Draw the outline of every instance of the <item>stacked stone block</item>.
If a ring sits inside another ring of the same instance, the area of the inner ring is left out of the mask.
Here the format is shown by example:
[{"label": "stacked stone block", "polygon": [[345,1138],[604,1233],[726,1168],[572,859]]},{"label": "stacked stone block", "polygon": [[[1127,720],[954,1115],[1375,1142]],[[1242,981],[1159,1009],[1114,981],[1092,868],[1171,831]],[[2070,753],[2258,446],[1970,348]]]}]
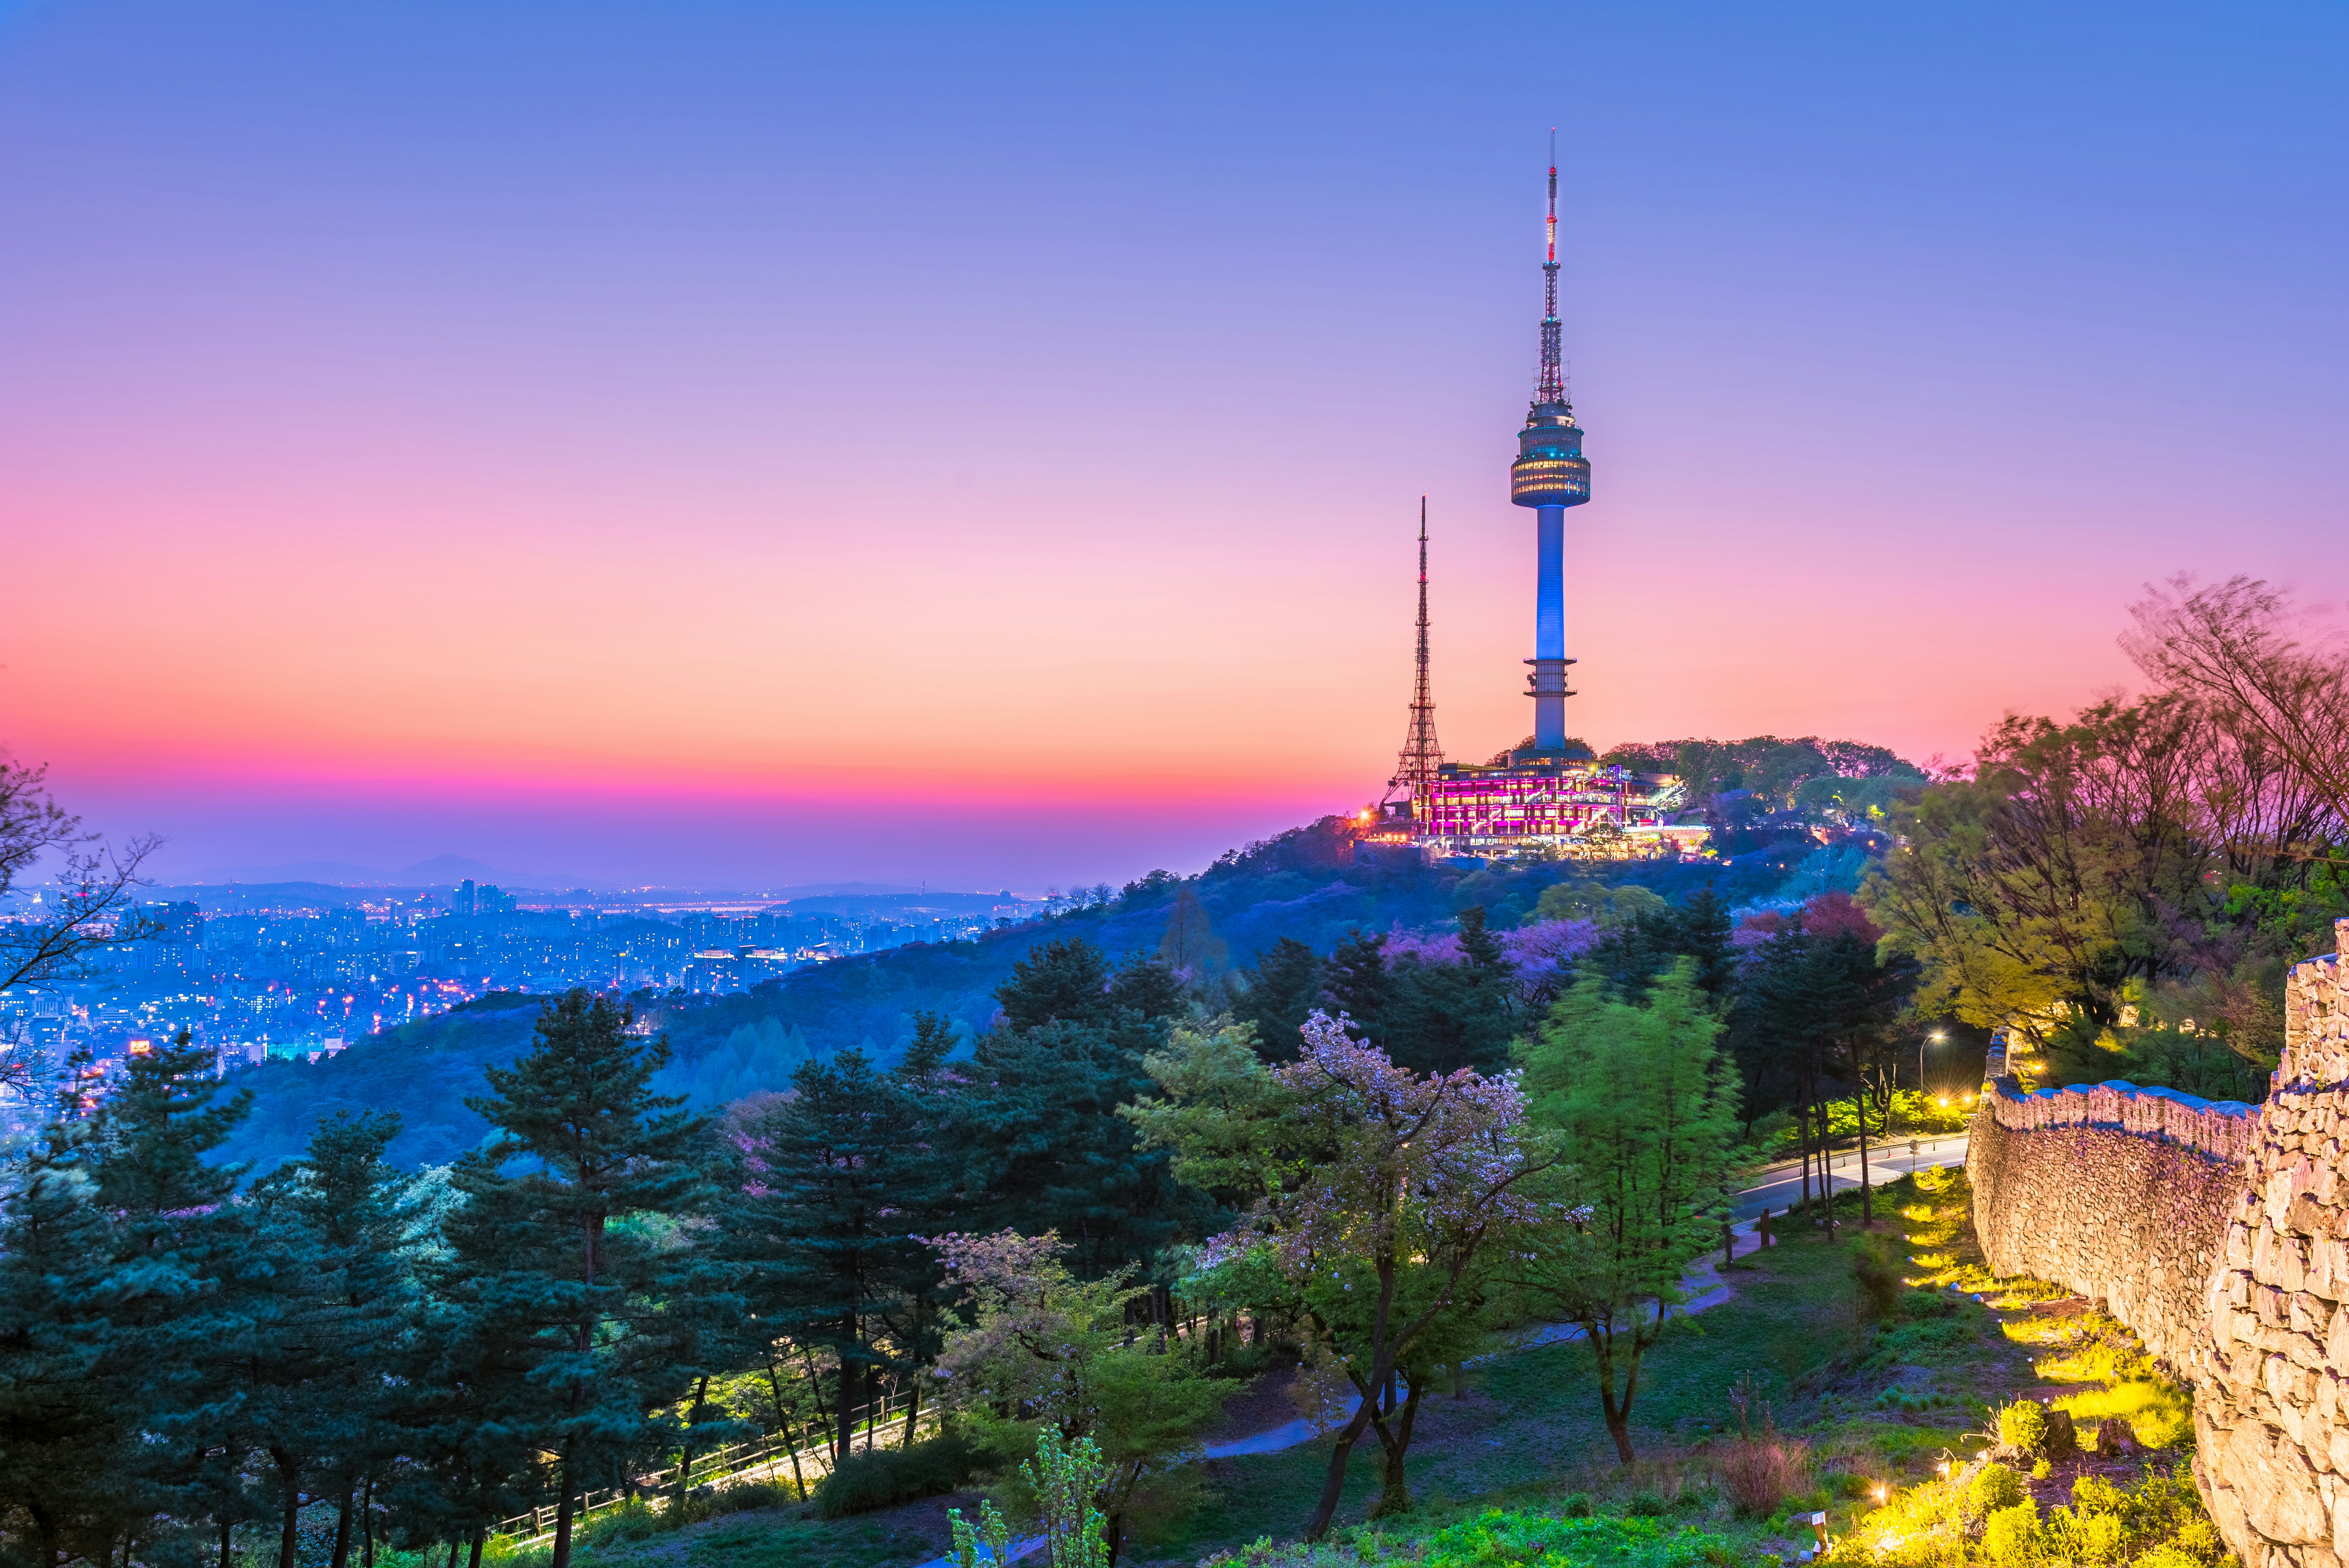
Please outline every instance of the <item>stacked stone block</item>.
[{"label": "stacked stone block", "polygon": [[[2336,1568],[2349,1558],[2349,1000],[2341,957],[2329,954],[2295,966],[2287,984],[2285,1050],[2248,1152],[2242,1184],[2228,1215],[2222,1254],[2209,1281],[2209,1343],[2196,1391],[2197,1476],[2217,1524],[2247,1568]],[[2344,945],[2349,945],[2349,920],[2337,927]]]},{"label": "stacked stone block", "polygon": [[[2297,965],[2287,981],[2285,1048],[2266,1101],[2257,1108],[2112,1082],[2024,1095],[2011,1079],[1999,1079],[1976,1115],[1969,1159],[1977,1232],[1992,1268],[2049,1279],[2100,1301],[2195,1386],[2196,1477],[2219,1530],[2247,1568],[2349,1568],[2349,968],[2336,954]],[[2349,919],[2336,925],[2337,945],[2349,948]]]},{"label": "stacked stone block", "polygon": [[[2096,1096],[2025,1097],[2010,1078],[1996,1080],[1975,1120],[1967,1158],[1976,1231],[1989,1265],[1999,1273],[2044,1278],[2098,1302],[2137,1333],[2150,1352],[2183,1372],[2198,1368],[2208,1349],[2206,1287],[2241,1184],[2240,1165],[2204,1148],[2129,1128],[2117,1114],[2107,1085]],[[2224,1145],[2234,1131],[2196,1125],[2198,1137]],[[2252,1119],[2244,1112],[2226,1119],[2247,1135]]]}]

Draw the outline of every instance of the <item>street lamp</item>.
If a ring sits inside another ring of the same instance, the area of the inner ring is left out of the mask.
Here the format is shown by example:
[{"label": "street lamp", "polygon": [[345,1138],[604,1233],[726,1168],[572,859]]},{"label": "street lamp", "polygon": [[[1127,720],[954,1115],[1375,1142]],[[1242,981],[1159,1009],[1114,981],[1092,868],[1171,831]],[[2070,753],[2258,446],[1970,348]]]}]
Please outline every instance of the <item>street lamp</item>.
[{"label": "street lamp", "polygon": [[1937,1031],[1928,1036],[1920,1037],[1920,1092],[1921,1097],[1926,1087],[1925,1075],[1925,1063],[1926,1047],[1928,1043],[1942,1043],[1946,1037],[1942,1032]]}]

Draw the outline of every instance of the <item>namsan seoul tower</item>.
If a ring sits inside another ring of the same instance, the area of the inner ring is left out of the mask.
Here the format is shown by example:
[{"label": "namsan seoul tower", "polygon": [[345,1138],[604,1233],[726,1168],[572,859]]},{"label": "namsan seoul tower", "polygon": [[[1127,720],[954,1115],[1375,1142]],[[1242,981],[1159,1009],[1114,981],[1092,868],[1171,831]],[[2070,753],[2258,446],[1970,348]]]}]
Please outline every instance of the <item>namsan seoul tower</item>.
[{"label": "namsan seoul tower", "polygon": [[1518,439],[1519,454],[1511,466],[1511,499],[1516,505],[1537,509],[1537,571],[1535,653],[1528,689],[1535,701],[1534,752],[1557,755],[1566,745],[1565,699],[1572,694],[1566,671],[1575,661],[1566,656],[1563,581],[1564,510],[1589,500],[1589,464],[1582,455],[1582,436],[1568,401],[1563,371],[1557,242],[1557,168],[1552,130],[1546,236],[1545,310],[1540,330],[1540,361],[1536,392]]},{"label": "namsan seoul tower", "polygon": [[[1407,846],[1423,856],[1509,857],[1523,854],[1589,860],[1703,857],[1709,831],[1702,822],[1683,822],[1687,799],[1681,779],[1599,759],[1586,747],[1568,744],[1565,717],[1569,659],[1565,653],[1564,512],[1589,500],[1589,468],[1567,392],[1558,302],[1556,143],[1553,130],[1546,236],[1545,295],[1537,381],[1511,469],[1511,500],[1538,515],[1536,638],[1529,692],[1537,706],[1533,740],[1479,763],[1444,760],[1434,738],[1429,680],[1425,530],[1423,517],[1417,668],[1411,727],[1398,772],[1378,810],[1362,813],[1365,842]],[[1406,801],[1392,799],[1398,785],[1411,786]]]}]

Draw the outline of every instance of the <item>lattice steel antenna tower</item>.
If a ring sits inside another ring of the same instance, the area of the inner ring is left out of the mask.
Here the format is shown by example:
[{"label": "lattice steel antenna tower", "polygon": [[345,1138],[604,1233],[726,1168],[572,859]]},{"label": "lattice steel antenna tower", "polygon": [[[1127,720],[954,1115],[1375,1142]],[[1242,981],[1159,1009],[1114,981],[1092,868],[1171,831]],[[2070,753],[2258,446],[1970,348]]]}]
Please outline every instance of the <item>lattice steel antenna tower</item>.
[{"label": "lattice steel antenna tower", "polygon": [[1426,820],[1429,788],[1436,779],[1444,758],[1435,733],[1429,670],[1430,641],[1428,603],[1426,497],[1423,496],[1419,539],[1418,609],[1414,692],[1406,739],[1401,752],[1398,774],[1391,783],[1409,790],[1415,822]]},{"label": "lattice steel antenna tower", "polygon": [[1535,751],[1561,751],[1565,742],[1564,698],[1572,695],[1566,669],[1574,662],[1564,654],[1563,511],[1589,500],[1589,465],[1581,453],[1582,432],[1576,423],[1565,385],[1557,299],[1557,169],[1553,129],[1546,234],[1545,312],[1540,329],[1540,363],[1536,393],[1519,438],[1520,454],[1511,467],[1511,500],[1516,504],[1537,509],[1537,645],[1528,689],[1536,703]]}]

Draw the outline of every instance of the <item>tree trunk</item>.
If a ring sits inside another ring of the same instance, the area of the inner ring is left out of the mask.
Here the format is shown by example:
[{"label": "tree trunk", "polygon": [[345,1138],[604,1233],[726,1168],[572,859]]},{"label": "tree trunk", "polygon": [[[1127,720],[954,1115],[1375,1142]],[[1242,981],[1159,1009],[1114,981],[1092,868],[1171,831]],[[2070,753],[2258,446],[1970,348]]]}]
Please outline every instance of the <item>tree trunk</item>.
[{"label": "tree trunk", "polygon": [[[558,1472],[562,1493],[558,1506],[555,1532],[549,1568],[569,1568],[573,1532],[574,1508],[575,1498],[571,1464],[574,1439],[565,1438],[563,1447]],[[450,1568],[454,1568],[454,1551],[452,1546]]]},{"label": "tree trunk", "polygon": [[1808,1106],[1798,1102],[1796,1109],[1797,1127],[1801,1165],[1801,1206],[1806,1222],[1811,1215],[1811,1147]]},{"label": "tree trunk", "polygon": [[274,1447],[269,1450],[279,1470],[283,1491],[281,1542],[278,1568],[296,1568],[298,1512],[300,1504],[298,1461],[284,1448]]},{"label": "tree trunk", "polygon": [[[233,1523],[224,1519],[221,1524],[220,1568],[232,1568],[232,1543]],[[45,1568],[58,1561],[53,1534],[44,1534],[45,1548],[43,1561]]]},{"label": "tree trunk", "polygon": [[1629,1432],[1630,1397],[1636,1387],[1636,1365],[1630,1385],[1620,1400],[1617,1398],[1615,1374],[1615,1332],[1611,1326],[1593,1318],[1582,1320],[1587,1342],[1591,1346],[1598,1372],[1604,1425],[1616,1448],[1619,1463],[1626,1465],[1635,1462],[1636,1457]]},{"label": "tree trunk", "polygon": [[806,1501],[807,1493],[801,1464],[798,1447],[789,1423],[785,1421],[781,1426],[782,1434],[790,1457],[797,1496],[800,1501]]},{"label": "tree trunk", "polygon": [[347,1568],[354,1513],[354,1499],[355,1484],[352,1478],[347,1473],[338,1478],[338,1490],[340,1500],[332,1559],[332,1568]]},{"label": "tree trunk", "polygon": [[1872,1197],[1869,1181],[1866,1094],[1864,1085],[1855,1094],[1855,1108],[1858,1117],[1858,1140],[1859,1170],[1864,1230],[1872,1226]]},{"label": "tree trunk", "polygon": [[471,1534],[469,1559],[469,1568],[481,1568],[487,1529],[477,1527]]},{"label": "tree trunk", "polygon": [[852,1451],[857,1386],[860,1380],[860,1365],[853,1360],[847,1351],[855,1345],[855,1321],[852,1315],[841,1324],[843,1350],[839,1355],[837,1429],[834,1454],[835,1467],[849,1457]]},{"label": "tree trunk", "polygon": [[1321,1492],[1304,1534],[1304,1541],[1316,1543],[1325,1536],[1341,1498],[1350,1450],[1368,1424],[1372,1402],[1367,1396],[1359,1401],[1357,1412],[1337,1437]]},{"label": "tree trunk", "polygon": [[373,1476],[371,1471],[363,1478],[360,1521],[362,1568],[375,1568],[375,1540],[372,1529],[372,1507]]},{"label": "tree trunk", "polygon": [[921,1381],[917,1375],[913,1378],[906,1408],[905,1429],[901,1442],[901,1448],[910,1448],[914,1443],[917,1418],[921,1399]]},{"label": "tree trunk", "polygon": [[699,1378],[688,1416],[679,1463],[679,1472],[672,1508],[679,1511],[676,1517],[682,1518],[682,1511],[690,1485],[690,1467],[694,1455],[693,1430],[698,1424],[706,1408],[706,1396],[709,1377],[706,1374]]},{"label": "tree trunk", "polygon": [[1423,1387],[1416,1378],[1405,1377],[1406,1393],[1401,1407],[1401,1415],[1392,1432],[1386,1431],[1383,1422],[1376,1423],[1382,1450],[1381,1495],[1371,1511],[1371,1517],[1379,1518],[1407,1511],[1413,1507],[1407,1487],[1406,1458]]}]

